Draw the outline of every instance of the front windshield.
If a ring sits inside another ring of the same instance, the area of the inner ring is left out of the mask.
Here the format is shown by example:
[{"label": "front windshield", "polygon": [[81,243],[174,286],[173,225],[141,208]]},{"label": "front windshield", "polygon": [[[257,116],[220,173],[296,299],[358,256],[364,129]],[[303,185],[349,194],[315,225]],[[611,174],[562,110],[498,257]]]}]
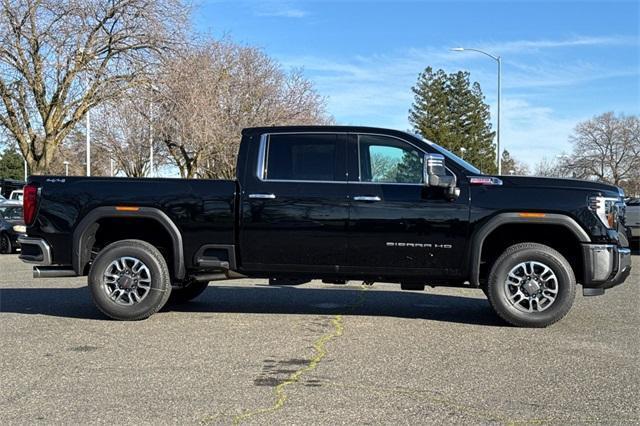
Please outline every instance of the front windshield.
[{"label": "front windshield", "polygon": [[484,174],[483,172],[471,164],[467,162],[453,153],[435,143],[424,138],[418,134],[413,135],[419,138],[432,147],[447,158],[451,160],[459,166],[469,171],[473,174],[481,175]]}]

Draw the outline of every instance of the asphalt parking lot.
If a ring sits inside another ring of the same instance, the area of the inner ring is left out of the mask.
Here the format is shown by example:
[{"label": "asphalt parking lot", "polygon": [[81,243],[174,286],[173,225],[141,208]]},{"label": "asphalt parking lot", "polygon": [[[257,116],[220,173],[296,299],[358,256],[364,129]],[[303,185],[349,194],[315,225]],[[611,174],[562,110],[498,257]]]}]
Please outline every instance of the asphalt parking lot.
[{"label": "asphalt parking lot", "polygon": [[640,256],[634,256],[634,274],[624,285],[594,299],[578,295],[573,309],[563,321],[549,328],[540,330],[510,328],[496,319],[480,290],[432,289],[422,292],[403,292],[392,284],[379,284],[367,289],[355,283],[343,286],[314,283],[296,287],[270,287],[262,280],[249,280],[214,283],[197,301],[166,309],[146,321],[125,323],[106,320],[93,305],[83,279],[32,280],[29,267],[12,256],[0,256],[0,421],[4,424],[59,423],[160,424],[414,424],[419,423],[548,424],[635,424],[640,422]]}]

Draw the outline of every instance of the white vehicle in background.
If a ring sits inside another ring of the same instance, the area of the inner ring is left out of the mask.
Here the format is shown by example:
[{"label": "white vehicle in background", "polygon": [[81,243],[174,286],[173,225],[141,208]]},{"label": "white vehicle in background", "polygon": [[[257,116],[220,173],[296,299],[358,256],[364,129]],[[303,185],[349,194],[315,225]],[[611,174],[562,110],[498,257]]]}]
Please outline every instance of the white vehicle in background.
[{"label": "white vehicle in background", "polygon": [[626,212],[625,223],[630,232],[631,235],[634,240],[640,239],[640,198],[631,198],[626,204]]},{"label": "white vehicle in background", "polygon": [[9,197],[9,200],[14,201],[23,201],[23,190],[15,190],[13,191],[12,191]]}]

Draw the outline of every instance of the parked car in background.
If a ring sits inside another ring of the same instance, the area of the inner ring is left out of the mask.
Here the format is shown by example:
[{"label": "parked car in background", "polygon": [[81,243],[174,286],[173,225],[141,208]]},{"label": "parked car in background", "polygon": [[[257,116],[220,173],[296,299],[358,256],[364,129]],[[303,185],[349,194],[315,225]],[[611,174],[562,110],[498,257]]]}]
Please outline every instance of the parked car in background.
[{"label": "parked car in background", "polygon": [[22,190],[26,182],[20,180],[0,178],[0,194],[4,199],[9,198],[11,193],[16,190]]},{"label": "parked car in background", "polygon": [[634,248],[638,248],[638,243],[640,243],[640,198],[633,198],[626,202],[626,225],[629,231],[629,234],[635,244]]},{"label": "parked car in background", "polygon": [[14,253],[19,246],[18,238],[26,235],[26,228],[23,219],[23,210],[21,202],[10,201],[0,202],[0,254],[7,254]]},{"label": "parked car in background", "polygon": [[22,202],[23,200],[23,190],[15,190],[11,192],[9,199],[11,201],[18,201]]}]

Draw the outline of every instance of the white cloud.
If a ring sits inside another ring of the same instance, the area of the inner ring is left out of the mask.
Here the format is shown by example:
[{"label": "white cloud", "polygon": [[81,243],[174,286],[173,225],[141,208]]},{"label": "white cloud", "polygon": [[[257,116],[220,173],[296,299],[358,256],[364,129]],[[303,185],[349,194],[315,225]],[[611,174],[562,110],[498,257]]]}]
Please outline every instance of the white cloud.
[{"label": "white cloud", "polygon": [[515,158],[528,164],[532,169],[543,157],[552,158],[564,152],[569,152],[571,147],[567,139],[577,123],[590,117],[575,116],[563,117],[551,108],[532,104],[525,100],[518,98],[506,98],[502,104],[501,143],[501,149],[507,149]]},{"label": "white cloud", "polygon": [[308,15],[308,12],[301,9],[291,8],[287,8],[283,9],[266,11],[268,10],[256,12],[257,16],[273,17],[296,18],[302,18]]},{"label": "white cloud", "polygon": [[492,52],[496,54],[513,53],[533,53],[542,49],[552,49],[582,47],[607,46],[638,46],[639,42],[636,37],[620,36],[606,36],[600,37],[580,36],[555,40],[546,39],[532,40],[518,40],[505,42],[487,43],[481,44],[477,46],[464,46],[469,48],[474,47]]}]

